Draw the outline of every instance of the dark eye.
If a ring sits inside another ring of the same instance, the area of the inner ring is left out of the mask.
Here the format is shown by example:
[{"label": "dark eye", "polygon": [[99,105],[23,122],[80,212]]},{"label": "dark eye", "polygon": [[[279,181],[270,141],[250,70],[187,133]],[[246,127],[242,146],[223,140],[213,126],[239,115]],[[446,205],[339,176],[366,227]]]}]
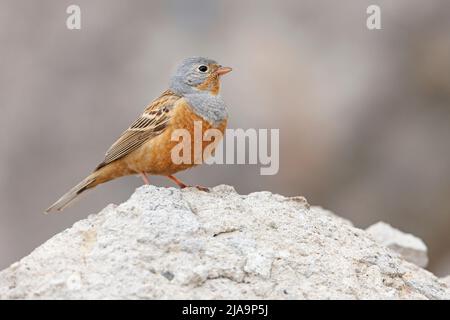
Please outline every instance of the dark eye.
[{"label": "dark eye", "polygon": [[205,72],[209,69],[208,68],[206,65],[202,65],[198,67],[198,70],[201,72]]}]

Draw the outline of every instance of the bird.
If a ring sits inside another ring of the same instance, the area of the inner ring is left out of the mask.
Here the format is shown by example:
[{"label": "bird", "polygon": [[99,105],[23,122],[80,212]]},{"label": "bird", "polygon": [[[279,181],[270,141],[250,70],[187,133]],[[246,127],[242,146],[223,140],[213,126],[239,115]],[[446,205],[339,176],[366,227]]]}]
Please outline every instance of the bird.
[{"label": "bird", "polygon": [[[196,166],[198,162],[182,163],[174,163],[171,158],[171,150],[178,142],[171,139],[172,133],[178,129],[184,129],[193,136],[194,125],[196,121],[201,123],[202,133],[209,129],[217,129],[223,134],[227,126],[228,114],[227,107],[220,94],[220,81],[222,76],[230,72],[232,68],[222,66],[212,59],[201,57],[190,57],[181,61],[170,78],[169,88],[147,106],[142,113],[119,137],[106,152],[104,159],[89,175],[66,193],[46,210],[45,213],[63,210],[83,193],[101,184],[120,177],[131,175],[140,175],[145,184],[150,184],[148,175],[155,175],[166,176],[181,188],[190,187],[174,176],[175,173]],[[205,148],[214,142],[213,149],[219,141],[201,141],[201,148]],[[208,191],[206,187],[196,186],[199,190]],[[191,145],[197,142],[191,139]]]}]

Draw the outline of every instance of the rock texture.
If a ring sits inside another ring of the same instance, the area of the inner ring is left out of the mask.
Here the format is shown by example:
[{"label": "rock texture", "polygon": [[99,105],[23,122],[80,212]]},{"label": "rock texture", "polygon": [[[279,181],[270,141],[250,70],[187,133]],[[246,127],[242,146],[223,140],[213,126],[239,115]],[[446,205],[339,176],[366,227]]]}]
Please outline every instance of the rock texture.
[{"label": "rock texture", "polygon": [[421,267],[426,267],[428,263],[427,248],[424,242],[420,239],[411,234],[404,233],[383,222],[378,222],[365,230],[377,241],[398,253],[406,260],[411,262]]},{"label": "rock texture", "polygon": [[183,190],[143,186],[136,191],[128,201],[118,206],[110,205],[98,214],[93,214],[52,238],[21,260],[0,273],[0,299],[38,298],[101,299],[111,298],[146,299],[198,298],[202,299],[255,298],[296,299],[450,299],[450,290],[432,274],[404,260],[397,254],[372,239],[365,231],[355,228],[347,221],[317,207],[309,207],[304,198],[298,197],[288,198],[268,192],[257,192],[245,196],[237,194],[231,186],[217,186],[209,194],[192,188]]},{"label": "rock texture", "polygon": [[450,288],[450,275],[445,277],[444,277],[440,279],[441,281],[442,282],[448,287]]}]

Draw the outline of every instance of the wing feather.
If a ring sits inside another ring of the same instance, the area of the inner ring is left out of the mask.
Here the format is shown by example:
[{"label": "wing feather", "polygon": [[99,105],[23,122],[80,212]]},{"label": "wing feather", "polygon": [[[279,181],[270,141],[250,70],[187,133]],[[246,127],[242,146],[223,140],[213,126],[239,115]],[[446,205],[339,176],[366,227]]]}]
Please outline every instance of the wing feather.
[{"label": "wing feather", "polygon": [[98,165],[96,169],[97,170],[112,162],[124,157],[137,149],[150,139],[162,133],[166,128],[171,116],[169,111],[173,108],[176,102],[181,98],[169,90],[166,90],[159,98],[154,101],[145,109],[143,113],[119,138],[108,150],[105,155],[103,162]]}]

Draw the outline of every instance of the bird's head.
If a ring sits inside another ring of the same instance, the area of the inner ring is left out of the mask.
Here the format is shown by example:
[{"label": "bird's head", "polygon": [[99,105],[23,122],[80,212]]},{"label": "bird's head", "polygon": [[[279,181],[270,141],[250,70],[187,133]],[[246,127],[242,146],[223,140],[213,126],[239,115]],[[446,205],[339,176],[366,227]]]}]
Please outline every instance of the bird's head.
[{"label": "bird's head", "polygon": [[232,69],[228,67],[223,67],[213,60],[201,57],[191,57],[183,60],[178,66],[171,79],[170,88],[172,90],[176,93],[181,95],[195,93],[201,91],[207,91],[214,95],[218,94],[220,87],[220,77],[225,74],[231,71]]}]

